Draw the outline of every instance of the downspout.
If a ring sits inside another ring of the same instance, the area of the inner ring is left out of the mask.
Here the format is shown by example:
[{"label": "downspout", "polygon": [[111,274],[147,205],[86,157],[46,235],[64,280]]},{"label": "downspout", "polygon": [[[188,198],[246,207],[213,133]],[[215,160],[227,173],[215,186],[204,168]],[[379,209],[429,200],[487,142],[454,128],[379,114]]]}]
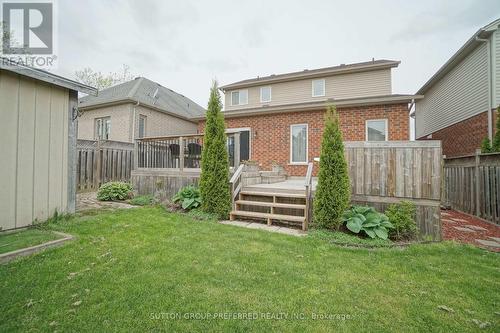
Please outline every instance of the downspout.
[{"label": "downspout", "polygon": [[492,122],[493,122],[492,117],[493,102],[492,101],[492,77],[491,73],[492,67],[492,62],[490,40],[488,39],[484,39],[477,37],[476,36],[476,41],[483,42],[485,42],[487,47],[487,53],[488,63],[487,67],[488,73],[488,104],[489,102],[488,109],[488,137],[491,143],[492,139],[493,141],[493,137]]},{"label": "downspout", "polygon": [[135,142],[136,136],[136,106],[137,108],[140,104],[140,102],[138,100],[135,105],[133,107],[133,116],[132,127],[133,125],[132,134],[132,142]]}]

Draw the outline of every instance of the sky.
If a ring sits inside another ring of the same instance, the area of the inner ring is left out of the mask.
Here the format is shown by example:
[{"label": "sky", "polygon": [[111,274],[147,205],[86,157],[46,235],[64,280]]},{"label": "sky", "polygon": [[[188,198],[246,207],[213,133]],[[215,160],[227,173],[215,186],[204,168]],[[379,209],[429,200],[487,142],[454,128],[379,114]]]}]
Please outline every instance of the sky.
[{"label": "sky", "polygon": [[123,64],[127,65],[135,76],[144,76],[190,98],[206,108],[211,81],[216,78],[220,85],[255,77],[371,60],[371,58],[401,60],[400,66],[393,70],[393,93],[415,93],[431,76],[454,53],[481,27],[500,17],[500,0],[408,1],[335,1],[310,0],[304,1],[284,0],[219,1],[161,0],[58,0],[58,67],[54,72],[74,79],[74,71],[87,67],[106,73],[119,71]]}]

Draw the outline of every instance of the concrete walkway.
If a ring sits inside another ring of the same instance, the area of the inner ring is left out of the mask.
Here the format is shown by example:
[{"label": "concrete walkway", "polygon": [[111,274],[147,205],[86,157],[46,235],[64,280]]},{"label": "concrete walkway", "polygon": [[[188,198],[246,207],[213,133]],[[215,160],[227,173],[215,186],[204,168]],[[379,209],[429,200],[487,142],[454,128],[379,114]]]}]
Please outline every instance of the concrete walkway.
[{"label": "concrete walkway", "polygon": [[284,234],[295,236],[299,237],[308,235],[306,234],[308,233],[301,230],[283,227],[273,225],[269,226],[266,224],[253,222],[241,221],[226,221],[220,221],[221,224],[230,225],[247,228],[252,229],[257,229]]},{"label": "concrete walkway", "polygon": [[500,227],[486,222],[480,219],[457,211],[449,210],[443,210],[441,213],[441,218],[443,229],[443,238],[446,240],[454,240],[459,242],[471,244],[480,247],[496,252],[500,252]]}]

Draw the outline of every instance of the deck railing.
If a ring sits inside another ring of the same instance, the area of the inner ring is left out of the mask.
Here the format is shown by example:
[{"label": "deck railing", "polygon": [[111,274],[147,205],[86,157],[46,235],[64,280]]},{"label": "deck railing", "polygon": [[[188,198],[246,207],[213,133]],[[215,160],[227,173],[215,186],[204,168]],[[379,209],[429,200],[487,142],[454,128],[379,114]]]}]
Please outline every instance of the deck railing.
[{"label": "deck railing", "polygon": [[[199,171],[201,167],[201,160],[203,148],[203,134],[187,134],[189,135],[173,136],[148,137],[137,139],[135,144],[134,165],[134,169],[163,169],[176,170],[180,172],[189,171]],[[227,133],[228,138],[226,146],[228,150],[230,167],[239,167],[239,133]]]},{"label": "deck railing", "polygon": [[311,207],[312,183],[313,163],[309,163],[308,166],[305,179],[305,195],[306,203],[305,214],[305,218],[303,226],[303,230],[307,230],[311,215]]}]

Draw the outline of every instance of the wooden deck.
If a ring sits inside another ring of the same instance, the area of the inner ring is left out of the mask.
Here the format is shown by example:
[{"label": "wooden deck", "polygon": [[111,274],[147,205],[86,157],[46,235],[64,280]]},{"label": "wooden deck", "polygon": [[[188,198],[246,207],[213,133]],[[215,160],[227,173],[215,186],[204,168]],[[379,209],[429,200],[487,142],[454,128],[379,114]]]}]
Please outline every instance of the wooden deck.
[{"label": "wooden deck", "polygon": [[[305,190],[305,177],[291,177],[285,181],[269,184],[262,184],[248,185],[243,188],[249,191],[263,192],[294,193],[299,193],[303,194]],[[316,189],[317,183],[317,178],[312,178],[312,192],[314,193]]]}]

